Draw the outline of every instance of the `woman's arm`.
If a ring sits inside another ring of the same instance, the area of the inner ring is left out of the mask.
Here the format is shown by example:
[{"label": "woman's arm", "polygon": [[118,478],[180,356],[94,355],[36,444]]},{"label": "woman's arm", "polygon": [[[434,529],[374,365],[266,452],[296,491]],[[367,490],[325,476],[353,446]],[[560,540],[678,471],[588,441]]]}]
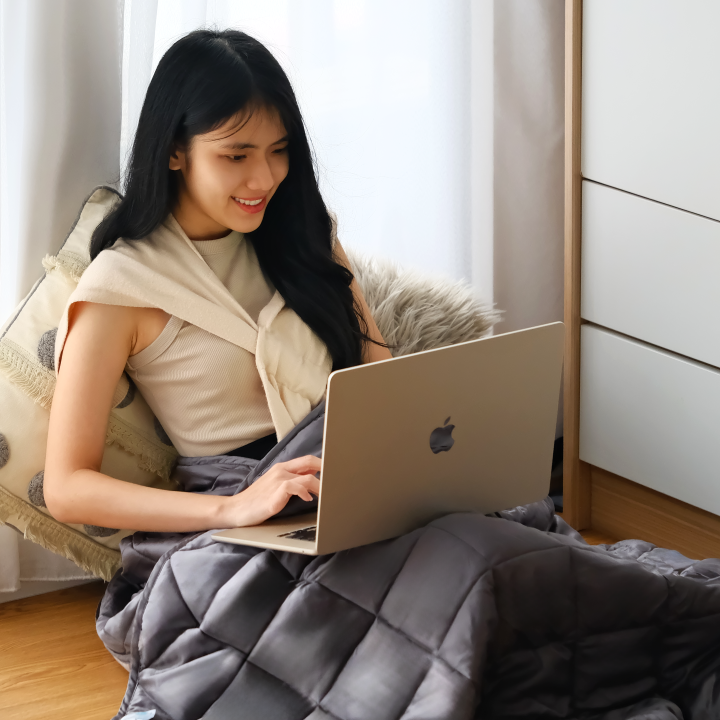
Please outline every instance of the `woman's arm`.
[{"label": "woman's arm", "polygon": [[148,309],[103,305],[92,303],[76,303],[73,307],[51,410],[44,481],[45,502],[52,515],[61,522],[150,531],[191,531],[256,524],[277,513],[294,493],[309,501],[311,491],[319,495],[319,482],[314,474],[320,470],[320,459],[311,456],[276,465],[246,490],[233,497],[206,496],[146,487],[112,478],[100,472],[108,420],[114,392],[128,357],[150,343],[137,341],[147,329]]},{"label": "woman's arm", "polygon": [[[351,284],[351,289],[357,301],[361,308],[368,330],[368,336],[377,342],[383,343],[385,342],[372,316],[371,312],[358,283],[354,278]],[[363,363],[369,363],[392,358],[390,350],[374,343],[366,342],[363,352]],[[339,241],[335,242],[334,251],[339,261],[348,269],[352,272],[352,268],[346,254],[343,249]]]}]

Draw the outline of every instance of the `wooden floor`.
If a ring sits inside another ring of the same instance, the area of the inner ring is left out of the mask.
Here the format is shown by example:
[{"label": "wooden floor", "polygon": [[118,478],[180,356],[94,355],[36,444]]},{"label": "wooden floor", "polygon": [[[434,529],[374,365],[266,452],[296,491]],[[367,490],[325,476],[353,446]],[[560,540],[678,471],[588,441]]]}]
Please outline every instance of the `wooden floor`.
[{"label": "wooden floor", "polygon": [[593,530],[587,530],[581,532],[584,539],[591,545],[606,544],[614,544],[616,540],[602,533],[597,532]]},{"label": "wooden floor", "polygon": [[[103,594],[105,585],[97,582],[0,605],[0,720],[109,720],[117,713],[127,686],[128,673],[110,656],[96,634],[94,621],[96,608]],[[612,539],[589,530],[582,534],[590,544],[613,543]]]},{"label": "wooden floor", "polygon": [[105,583],[97,582],[21,600],[0,604],[0,719],[8,720],[109,720],[118,712],[127,684],[128,674],[110,655],[95,632],[95,611],[104,591]]}]

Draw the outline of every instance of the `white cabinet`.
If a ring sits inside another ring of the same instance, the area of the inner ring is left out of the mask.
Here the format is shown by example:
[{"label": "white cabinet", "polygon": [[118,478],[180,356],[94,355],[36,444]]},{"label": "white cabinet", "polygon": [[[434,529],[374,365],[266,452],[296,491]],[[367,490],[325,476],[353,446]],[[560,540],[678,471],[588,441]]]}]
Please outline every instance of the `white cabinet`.
[{"label": "white cabinet", "polygon": [[584,319],[695,359],[720,367],[720,222],[708,219],[617,190],[585,181],[583,185],[582,238],[581,312]]},{"label": "white cabinet", "polygon": [[572,523],[604,531],[616,538],[638,537],[705,557],[720,554],[720,123],[720,0],[566,0],[567,35],[566,132],[566,316],[565,453],[567,514]]},{"label": "white cabinet", "polygon": [[586,178],[706,216],[720,220],[720,2],[716,0],[586,0],[583,4],[582,71],[582,172]]},{"label": "white cabinet", "polygon": [[591,464],[713,513],[720,514],[720,371],[670,354],[602,329],[584,325],[581,338],[580,436],[580,459]]}]

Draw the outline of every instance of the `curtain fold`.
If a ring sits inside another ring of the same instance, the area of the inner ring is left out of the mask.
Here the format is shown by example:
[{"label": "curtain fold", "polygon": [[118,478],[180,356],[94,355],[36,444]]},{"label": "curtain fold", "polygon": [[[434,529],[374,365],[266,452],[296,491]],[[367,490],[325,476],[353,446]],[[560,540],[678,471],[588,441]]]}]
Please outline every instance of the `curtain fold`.
[{"label": "curtain fold", "polygon": [[[563,320],[564,272],[563,212],[564,144],[564,0],[494,0],[494,187],[493,194],[494,300],[504,312],[504,321],[496,328],[501,333]],[[555,437],[562,437],[562,388]]]},{"label": "curtain fold", "polygon": [[[563,0],[262,0],[23,0],[1,0],[0,93],[0,323],[39,276],[43,254],[56,251],[83,199],[97,183],[115,183],[124,167],[148,84],[161,55],[178,38],[197,27],[238,28],[258,38],[274,53],[292,81],[317,155],[321,189],[329,207],[338,213],[340,240],[358,250],[391,258],[408,267],[470,281],[480,295],[505,312],[497,333],[562,319],[563,227]],[[0,589],[22,576],[16,538],[0,528]]]},{"label": "curtain fold", "polygon": [[505,332],[563,319],[563,258],[564,88],[564,0],[496,0],[494,18],[494,170],[494,293],[496,304],[505,310],[504,322],[498,329]]}]

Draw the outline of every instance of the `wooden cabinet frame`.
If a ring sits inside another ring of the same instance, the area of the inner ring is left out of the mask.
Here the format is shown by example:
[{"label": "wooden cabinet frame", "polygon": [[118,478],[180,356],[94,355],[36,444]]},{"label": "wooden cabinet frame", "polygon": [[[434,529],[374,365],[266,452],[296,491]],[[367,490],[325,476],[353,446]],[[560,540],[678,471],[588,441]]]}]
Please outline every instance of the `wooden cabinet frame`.
[{"label": "wooden cabinet frame", "polygon": [[565,188],[564,239],[565,253],[564,292],[565,352],[564,379],[564,518],[578,530],[595,530],[619,539],[638,538],[660,546],[675,549],[691,557],[720,557],[720,517],[584,462],[579,459],[580,365],[580,331],[582,323],[580,308],[582,229],[581,119],[582,115],[582,0],[565,0]]}]

